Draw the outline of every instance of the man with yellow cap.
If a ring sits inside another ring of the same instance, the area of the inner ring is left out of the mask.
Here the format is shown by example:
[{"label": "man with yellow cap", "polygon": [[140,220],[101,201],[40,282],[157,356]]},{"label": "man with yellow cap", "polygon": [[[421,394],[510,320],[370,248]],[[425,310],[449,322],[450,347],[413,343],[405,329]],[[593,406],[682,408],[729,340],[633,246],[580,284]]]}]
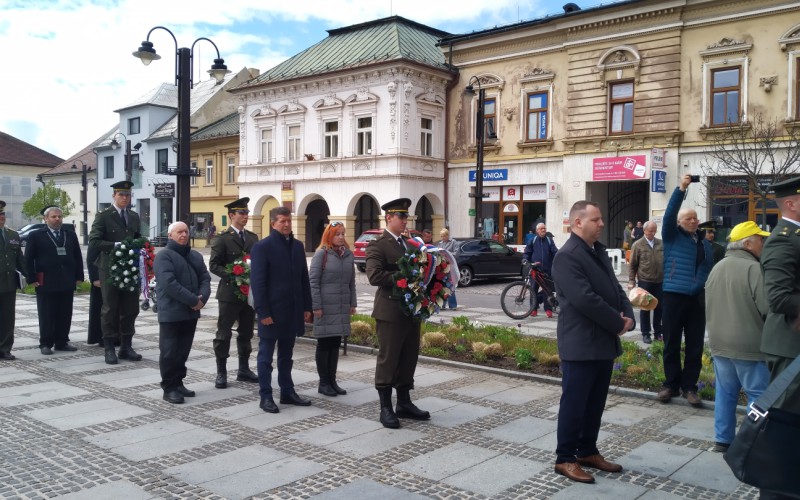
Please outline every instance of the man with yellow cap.
[{"label": "man with yellow cap", "polygon": [[108,283],[110,256],[111,252],[125,240],[140,237],[140,219],[138,214],[130,209],[133,183],[129,181],[120,181],[111,185],[114,190],[112,205],[98,214],[93,223],[89,238],[89,246],[99,250],[100,254],[96,262],[99,273],[103,303],[101,311],[101,324],[105,354],[105,363],[110,364],[117,364],[118,360],[114,344],[115,340],[121,339],[119,358],[139,362],[143,357],[132,348],[132,338],[135,331],[134,324],[139,312],[139,290],[132,291],[122,290]]},{"label": "man with yellow cap", "polygon": [[14,339],[16,291],[20,284],[19,275],[25,276],[26,272],[18,233],[6,227],[5,201],[0,200],[0,360],[14,360],[15,356],[10,353]]},{"label": "man with yellow cap", "polygon": [[765,238],[771,234],[762,230],[751,220],[735,225],[729,236],[729,243],[724,257],[712,270],[707,280],[705,290],[706,325],[713,361],[716,384],[714,416],[715,442],[713,451],[724,453],[732,442],[736,432],[736,411],[740,390],[744,389],[749,405],[759,398],[769,384],[769,373],[764,356],[760,349],[765,315],[768,309],[764,287],[764,281],[759,262]]}]

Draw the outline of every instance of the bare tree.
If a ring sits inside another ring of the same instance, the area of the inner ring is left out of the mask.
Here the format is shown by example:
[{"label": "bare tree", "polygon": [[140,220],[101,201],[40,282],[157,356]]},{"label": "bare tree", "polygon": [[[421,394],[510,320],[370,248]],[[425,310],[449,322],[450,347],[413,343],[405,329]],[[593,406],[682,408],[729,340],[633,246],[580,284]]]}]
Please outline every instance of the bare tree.
[{"label": "bare tree", "polygon": [[[711,134],[711,142],[705,150],[705,156],[701,163],[701,171],[707,179],[706,189],[711,193],[740,192],[743,188],[752,192],[761,201],[762,215],[762,223],[766,223],[769,186],[800,170],[800,127],[784,127],[778,119],[768,119],[759,114],[751,121],[739,121]],[[725,205],[725,201],[715,201],[711,199],[712,203]]]}]

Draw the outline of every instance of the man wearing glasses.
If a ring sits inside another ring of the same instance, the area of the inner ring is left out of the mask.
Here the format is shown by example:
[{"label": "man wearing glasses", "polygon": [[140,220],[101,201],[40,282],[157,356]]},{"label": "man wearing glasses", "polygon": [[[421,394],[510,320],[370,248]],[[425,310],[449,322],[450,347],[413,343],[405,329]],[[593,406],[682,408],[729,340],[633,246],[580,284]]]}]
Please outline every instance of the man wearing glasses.
[{"label": "man wearing glasses", "polygon": [[235,293],[236,284],[232,282],[233,275],[227,270],[227,266],[249,255],[253,246],[258,242],[258,235],[245,229],[249,217],[249,198],[245,197],[225,205],[228,210],[230,225],[227,231],[222,232],[214,239],[211,248],[210,271],[221,278],[216,295],[219,305],[219,312],[216,336],[213,343],[217,367],[215,388],[227,388],[227,369],[226,365],[229,354],[233,325],[237,322],[237,348],[239,363],[236,380],[253,383],[258,382],[258,377],[249,367],[249,358],[252,351],[251,341],[253,336],[255,320],[255,312],[245,299],[239,298]]},{"label": "man wearing glasses", "polygon": [[[132,339],[135,330],[134,325],[139,312],[139,290],[130,291],[122,290],[108,283],[110,255],[113,250],[126,240],[140,237],[140,219],[138,214],[130,209],[133,182],[125,180],[111,185],[114,190],[112,198],[113,202],[111,206],[98,214],[93,223],[89,238],[89,246],[99,251],[99,256],[96,262],[99,273],[103,303],[101,311],[101,324],[105,354],[105,363],[110,364],[118,364],[118,358],[133,361],[140,361],[143,357],[132,348]],[[122,342],[118,356],[115,350],[114,341],[118,339]]]}]

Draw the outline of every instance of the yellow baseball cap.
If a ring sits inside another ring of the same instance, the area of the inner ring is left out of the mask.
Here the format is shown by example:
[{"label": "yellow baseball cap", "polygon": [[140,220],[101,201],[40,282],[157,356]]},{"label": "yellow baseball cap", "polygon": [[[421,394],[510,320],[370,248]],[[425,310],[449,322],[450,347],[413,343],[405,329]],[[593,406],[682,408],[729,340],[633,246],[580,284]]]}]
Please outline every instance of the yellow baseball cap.
[{"label": "yellow baseball cap", "polygon": [[747,221],[734,226],[732,229],[728,239],[732,242],[738,241],[754,235],[759,235],[765,237],[770,236],[770,233],[761,229],[754,221]]}]

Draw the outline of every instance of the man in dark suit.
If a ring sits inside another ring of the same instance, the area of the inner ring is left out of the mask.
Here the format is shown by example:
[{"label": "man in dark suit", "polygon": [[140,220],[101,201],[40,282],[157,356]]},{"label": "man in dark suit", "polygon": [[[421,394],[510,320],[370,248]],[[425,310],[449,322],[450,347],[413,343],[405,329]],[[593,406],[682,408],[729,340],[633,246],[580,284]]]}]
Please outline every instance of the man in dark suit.
[{"label": "man in dark suit", "polygon": [[227,388],[227,370],[226,365],[229,354],[233,324],[238,323],[237,349],[239,360],[239,365],[236,380],[248,382],[258,382],[258,376],[249,369],[249,358],[252,351],[251,343],[253,335],[255,319],[255,312],[245,299],[238,298],[233,290],[238,286],[231,281],[233,277],[226,267],[249,253],[258,240],[258,235],[245,229],[249,216],[249,198],[245,197],[227,204],[230,227],[215,238],[212,243],[210,261],[210,271],[221,278],[216,295],[219,305],[219,311],[216,336],[213,343],[217,366],[217,373],[215,383],[216,388]]},{"label": "man in dark suit", "polygon": [[61,208],[51,206],[41,210],[46,226],[34,232],[29,236],[25,253],[27,273],[31,278],[36,289],[40,336],[40,350],[43,355],[53,355],[53,349],[64,351],[77,351],[68,341],[73,309],[73,301],[76,284],[83,281],[83,263],[81,251],[77,236],[74,232],[62,228],[63,217]]},{"label": "man in dark suit", "polygon": [[273,355],[277,344],[278,383],[280,388],[280,404],[307,406],[312,403],[295,392],[291,374],[293,363],[292,357],[295,338],[304,334],[304,323],[312,323],[312,304],[308,268],[303,244],[293,238],[291,212],[287,207],[276,207],[270,211],[271,234],[256,244],[251,251],[251,287],[254,299],[254,307],[258,319],[259,349],[257,359],[257,367],[260,389],[260,407],[264,412],[275,413],[279,411],[273,400],[271,380]]},{"label": "man in dark suit", "polygon": [[143,358],[132,348],[132,340],[135,330],[135,320],[139,312],[139,290],[132,291],[122,290],[109,284],[109,271],[110,253],[125,240],[140,237],[140,220],[138,214],[129,209],[133,184],[129,181],[120,181],[110,186],[114,189],[112,206],[99,213],[94,220],[89,237],[89,246],[100,250],[100,255],[97,261],[103,302],[101,312],[101,322],[106,364],[117,364],[118,360],[114,345],[116,339],[122,340],[118,358],[133,361],[139,361]]},{"label": "man in dark suit", "polygon": [[19,274],[26,275],[25,267],[18,233],[5,227],[6,219],[5,210],[6,202],[0,199],[0,360],[14,360],[15,356],[11,354],[14,338],[16,290],[20,287]]},{"label": "man in dark suit", "polygon": [[558,317],[557,340],[562,372],[562,392],[558,417],[556,460],[555,471],[576,482],[593,483],[595,478],[581,468],[585,466],[608,472],[621,472],[622,466],[606,461],[597,449],[597,439],[613,369],[613,360],[622,353],[620,336],[634,328],[635,324],[632,307],[614,272],[604,246],[598,242],[604,224],[598,204],[588,201],[578,201],[571,207],[570,214],[571,236],[554,258],[553,271],[561,312]]},{"label": "man in dark suit", "polygon": [[[366,272],[371,285],[377,286],[372,316],[376,319],[376,329],[379,345],[375,375],[375,384],[380,400],[380,422],[387,428],[400,428],[398,417],[425,420],[430,418],[429,412],[421,410],[411,402],[410,391],[414,384],[414,375],[418,359],[420,342],[420,321],[403,313],[401,297],[394,291],[395,279],[394,275],[399,269],[396,262],[405,254],[407,242],[401,235],[405,232],[411,199],[401,198],[385,204],[381,207],[385,213],[386,228],[382,234],[370,243],[366,250]],[[392,387],[397,390],[397,412],[392,407]]]}]

